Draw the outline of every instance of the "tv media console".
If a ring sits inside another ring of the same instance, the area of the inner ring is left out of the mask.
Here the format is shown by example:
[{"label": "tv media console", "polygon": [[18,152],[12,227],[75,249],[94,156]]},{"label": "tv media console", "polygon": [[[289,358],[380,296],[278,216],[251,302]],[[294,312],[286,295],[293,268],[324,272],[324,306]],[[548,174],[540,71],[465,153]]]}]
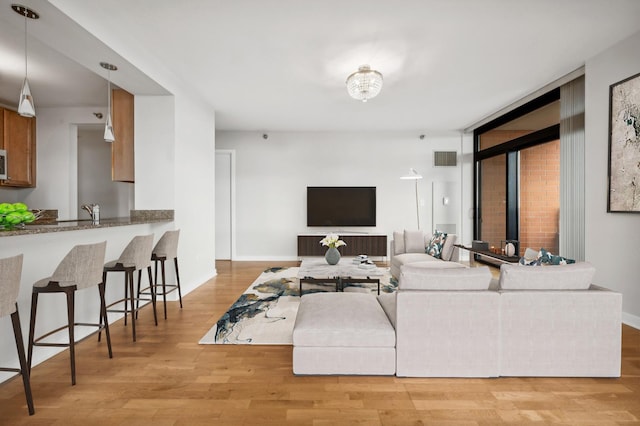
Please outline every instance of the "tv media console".
[{"label": "tv media console", "polygon": [[[337,235],[347,244],[339,248],[339,250],[342,256],[356,256],[361,254],[365,254],[369,256],[374,256],[387,257],[387,234],[364,234],[346,233]],[[297,251],[299,257],[306,256],[324,256],[328,248],[321,245],[320,240],[324,238],[327,234],[299,234],[297,237]]]}]

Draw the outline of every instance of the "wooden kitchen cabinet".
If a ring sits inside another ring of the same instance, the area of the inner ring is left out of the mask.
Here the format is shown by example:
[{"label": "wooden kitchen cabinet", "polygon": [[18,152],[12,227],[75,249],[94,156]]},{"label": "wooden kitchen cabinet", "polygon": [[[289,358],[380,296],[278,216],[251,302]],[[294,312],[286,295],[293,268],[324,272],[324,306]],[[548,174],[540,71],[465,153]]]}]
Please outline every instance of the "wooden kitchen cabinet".
[{"label": "wooden kitchen cabinet", "polygon": [[115,141],[112,144],[112,181],[134,182],[135,178],[134,161],[134,96],[130,93],[121,89],[114,89],[112,92],[112,122],[114,130]]},{"label": "wooden kitchen cabinet", "polygon": [[1,109],[2,118],[2,122],[0,130],[0,149],[6,150],[7,154],[7,179],[0,181],[0,186],[7,187],[36,187],[36,119],[20,116],[17,112],[6,109]]}]

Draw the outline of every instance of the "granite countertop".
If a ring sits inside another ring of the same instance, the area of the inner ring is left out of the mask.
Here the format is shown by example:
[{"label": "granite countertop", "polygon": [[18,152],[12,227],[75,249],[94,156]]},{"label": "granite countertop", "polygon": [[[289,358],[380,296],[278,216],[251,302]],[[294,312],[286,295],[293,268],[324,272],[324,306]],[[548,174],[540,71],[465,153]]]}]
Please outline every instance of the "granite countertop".
[{"label": "granite countertop", "polygon": [[57,232],[93,229],[142,224],[166,222],[170,222],[174,220],[174,210],[131,210],[130,217],[108,218],[99,220],[99,224],[94,224],[91,219],[65,220],[48,223],[37,224],[39,223],[28,224],[23,227],[8,230],[4,229],[0,229],[0,237],[37,234]]}]

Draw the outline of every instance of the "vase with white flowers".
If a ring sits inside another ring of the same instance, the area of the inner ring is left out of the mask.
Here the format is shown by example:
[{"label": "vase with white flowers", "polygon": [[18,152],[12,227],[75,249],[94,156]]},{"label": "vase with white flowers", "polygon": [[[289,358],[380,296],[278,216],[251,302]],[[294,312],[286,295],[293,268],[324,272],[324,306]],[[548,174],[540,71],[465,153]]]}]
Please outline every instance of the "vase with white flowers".
[{"label": "vase with white flowers", "polygon": [[330,233],[324,238],[319,242],[324,246],[329,247],[325,255],[325,258],[328,264],[333,265],[337,264],[341,258],[340,253],[337,248],[347,244],[342,240],[340,240],[338,234]]}]

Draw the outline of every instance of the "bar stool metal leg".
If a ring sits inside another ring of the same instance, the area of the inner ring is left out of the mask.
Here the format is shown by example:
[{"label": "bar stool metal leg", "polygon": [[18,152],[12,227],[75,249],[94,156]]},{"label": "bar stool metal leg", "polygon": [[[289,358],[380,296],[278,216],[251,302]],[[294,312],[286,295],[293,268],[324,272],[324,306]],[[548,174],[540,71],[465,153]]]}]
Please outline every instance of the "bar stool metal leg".
[{"label": "bar stool metal leg", "polygon": [[10,367],[0,367],[0,371],[19,373],[22,377],[23,384],[29,415],[33,415],[35,412],[30,381],[29,367],[26,359],[17,301],[19,293],[23,261],[23,255],[19,254],[8,258],[0,259],[0,293],[2,296],[0,299],[0,319],[10,315],[12,323],[13,331],[20,368]]},{"label": "bar stool metal leg", "polygon": [[17,302],[16,304],[16,311],[11,316],[11,317],[16,345],[20,366],[20,373],[22,377],[27,404],[29,415],[34,415],[35,411],[30,383],[30,379],[29,368],[26,360],[19,316]]},{"label": "bar stool metal leg", "polygon": [[75,321],[74,317],[75,301],[74,294],[75,296],[75,289],[72,291],[66,291],[67,306],[68,324],[69,345],[70,355],[71,372],[72,380],[72,385],[76,385],[75,353],[75,345],[74,328]]}]

